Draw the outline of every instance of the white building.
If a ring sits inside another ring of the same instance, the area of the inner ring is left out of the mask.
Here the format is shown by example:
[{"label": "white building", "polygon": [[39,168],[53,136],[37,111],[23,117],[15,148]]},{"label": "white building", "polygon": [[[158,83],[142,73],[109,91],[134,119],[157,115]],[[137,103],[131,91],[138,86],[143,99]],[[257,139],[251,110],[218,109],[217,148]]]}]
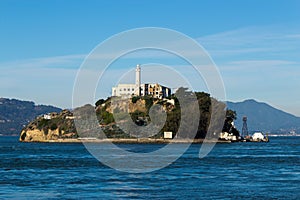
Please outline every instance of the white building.
[{"label": "white building", "polygon": [[44,114],[43,117],[44,119],[49,120],[52,118],[50,114]]},{"label": "white building", "polygon": [[265,137],[264,136],[261,132],[256,132],[252,135],[252,139],[255,141],[260,141],[264,140]]},{"label": "white building", "polygon": [[164,135],[164,139],[172,139],[173,137],[172,136],[172,132],[166,132],[165,130]]},{"label": "white building", "polygon": [[221,132],[219,136],[219,139],[223,140],[232,141],[237,141],[238,138],[234,135],[230,133],[226,132]]},{"label": "white building", "polygon": [[112,87],[112,96],[130,97],[133,96],[144,96],[149,95],[155,98],[159,98],[160,99],[167,97],[171,95],[171,89],[167,87],[161,85],[157,83],[149,83],[141,84],[141,70],[140,65],[137,65],[136,70],[136,79],[135,84],[119,84],[115,87]]},{"label": "white building", "polygon": [[136,85],[134,84],[119,84],[115,87],[112,87],[112,96],[131,96],[136,94]]}]

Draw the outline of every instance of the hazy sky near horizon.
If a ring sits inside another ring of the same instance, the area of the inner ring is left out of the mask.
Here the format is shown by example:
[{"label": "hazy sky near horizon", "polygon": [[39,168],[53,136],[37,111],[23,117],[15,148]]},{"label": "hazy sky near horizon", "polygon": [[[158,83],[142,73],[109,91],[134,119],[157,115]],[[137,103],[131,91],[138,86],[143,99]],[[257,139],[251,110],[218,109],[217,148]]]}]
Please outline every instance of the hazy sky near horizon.
[{"label": "hazy sky near horizon", "polygon": [[[73,87],[77,72],[85,57],[100,43],[115,34],[131,29],[145,27],[160,27],[172,29],[183,33],[199,42],[207,51],[219,69],[226,91],[227,101],[241,101],[247,99],[254,99],[265,102],[300,117],[300,1],[295,0],[285,1],[261,1],[257,0],[247,1],[232,0],[224,1],[157,1],[139,1],[135,0],[125,1],[89,1],[25,0],[0,0],[0,96],[34,101],[38,104],[50,104],[65,108],[71,108]],[[134,67],[133,63],[141,63],[153,61],[142,56],[126,60],[120,70],[126,72]],[[114,83],[108,80],[106,86],[108,95]],[[125,64],[129,69],[124,69]],[[185,69],[182,64],[181,69]]]}]

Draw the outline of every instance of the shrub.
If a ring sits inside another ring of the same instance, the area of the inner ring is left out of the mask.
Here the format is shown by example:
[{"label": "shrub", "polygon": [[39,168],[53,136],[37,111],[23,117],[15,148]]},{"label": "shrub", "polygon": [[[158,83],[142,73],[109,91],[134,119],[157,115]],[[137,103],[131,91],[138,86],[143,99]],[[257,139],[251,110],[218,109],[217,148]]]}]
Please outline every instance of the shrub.
[{"label": "shrub", "polygon": [[53,123],[52,125],[51,123],[50,129],[53,130],[57,129],[57,124]]},{"label": "shrub", "polygon": [[132,97],[132,103],[136,103],[140,98],[139,96],[136,96]]}]

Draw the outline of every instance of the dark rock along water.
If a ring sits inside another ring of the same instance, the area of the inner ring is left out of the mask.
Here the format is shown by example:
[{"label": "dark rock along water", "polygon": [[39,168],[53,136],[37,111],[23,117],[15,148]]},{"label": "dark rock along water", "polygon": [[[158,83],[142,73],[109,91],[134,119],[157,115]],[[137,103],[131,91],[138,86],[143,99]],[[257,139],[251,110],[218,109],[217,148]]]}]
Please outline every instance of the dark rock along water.
[{"label": "dark rock along water", "polygon": [[[119,172],[102,164],[89,154],[82,144],[57,143],[19,143],[16,137],[0,137],[0,199],[117,199],[228,199],[300,199],[300,137],[272,137],[270,143],[247,143],[217,144],[211,153],[203,159],[198,159],[200,145],[196,144],[191,146],[187,152],[179,159],[168,167],[151,173],[139,174],[134,174]],[[121,148],[148,152],[160,148],[159,144],[121,144]]]}]

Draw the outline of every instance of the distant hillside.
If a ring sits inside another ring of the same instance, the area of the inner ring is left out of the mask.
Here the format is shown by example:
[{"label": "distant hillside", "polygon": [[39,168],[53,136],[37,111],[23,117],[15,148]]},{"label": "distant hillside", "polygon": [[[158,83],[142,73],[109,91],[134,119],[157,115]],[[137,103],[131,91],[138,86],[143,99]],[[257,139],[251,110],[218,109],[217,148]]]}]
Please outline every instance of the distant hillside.
[{"label": "distant hillside", "polygon": [[248,120],[247,122],[249,131],[254,131],[258,130],[266,132],[279,133],[286,133],[294,129],[296,132],[300,132],[300,118],[275,108],[265,103],[254,101],[256,100],[246,100],[246,101],[234,103],[232,102],[227,102],[228,108],[236,111],[237,115],[237,119],[235,122],[235,124],[241,131],[243,122],[242,121],[243,116],[247,116]]},{"label": "distant hillside", "polygon": [[61,112],[61,109],[56,107],[43,105],[35,105],[34,102],[26,101],[22,101],[14,99],[0,98],[0,134],[3,135],[18,135],[23,127],[38,116],[44,114],[52,112]]}]

